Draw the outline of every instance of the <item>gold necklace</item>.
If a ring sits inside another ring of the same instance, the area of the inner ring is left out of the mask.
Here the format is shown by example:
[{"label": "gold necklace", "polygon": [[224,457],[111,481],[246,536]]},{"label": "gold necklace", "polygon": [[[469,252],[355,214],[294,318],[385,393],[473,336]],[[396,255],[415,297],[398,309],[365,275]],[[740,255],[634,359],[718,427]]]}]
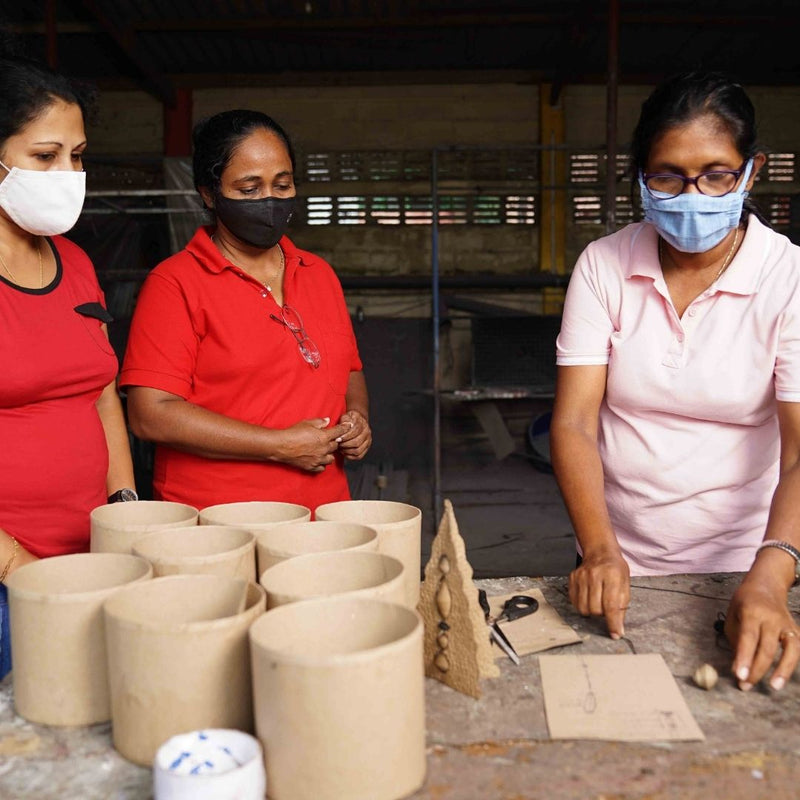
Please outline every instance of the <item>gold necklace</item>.
[{"label": "gold necklace", "polygon": [[[37,243],[37,250],[39,269],[39,288],[44,288],[43,264],[43,260],[41,252],[41,245],[40,240]],[[4,269],[11,279],[13,283],[20,285],[20,282],[16,278],[8,266],[4,258],[0,254],[0,262]]]},{"label": "gold necklace", "polygon": [[739,240],[739,228],[737,225],[734,240],[731,247],[726,255],[722,265],[711,284],[717,281],[728,266],[731,260]]},{"label": "gold necklace", "polygon": [[[740,230],[737,225],[734,240],[723,261],[722,265],[712,281],[709,285],[713,285],[720,277],[727,267],[728,267],[738,243]],[[658,245],[658,252],[659,262],[663,265],[663,239],[659,236]]]},{"label": "gold necklace", "polygon": [[[285,266],[285,258],[282,248],[278,245],[280,260],[278,268],[275,272],[264,281],[260,281],[271,295],[273,291],[272,284],[281,273]],[[215,235],[211,237],[212,242],[222,251],[228,252],[226,247],[222,241],[217,239]],[[229,258],[229,261],[233,264],[233,260]]]},{"label": "gold necklace", "polygon": [[281,273],[285,266],[285,257],[282,248],[278,246],[280,258],[280,263],[275,273],[262,283],[269,293],[273,293],[272,283]]}]

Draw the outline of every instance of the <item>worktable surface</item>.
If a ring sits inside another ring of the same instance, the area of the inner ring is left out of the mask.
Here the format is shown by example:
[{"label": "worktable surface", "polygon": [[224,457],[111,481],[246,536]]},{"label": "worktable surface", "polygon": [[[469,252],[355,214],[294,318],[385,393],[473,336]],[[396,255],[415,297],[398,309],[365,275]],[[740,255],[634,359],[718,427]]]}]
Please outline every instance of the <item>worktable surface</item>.
[{"label": "worktable surface", "polygon": [[[492,596],[536,587],[585,641],[550,653],[661,653],[707,739],[703,742],[626,743],[597,741],[551,741],[548,736],[537,655],[524,656],[520,667],[502,660],[500,677],[483,681],[480,700],[464,696],[431,679],[426,680],[428,770],[426,783],[413,800],[587,800],[677,799],[729,800],[739,798],[800,799],[800,671],[781,693],[759,687],[748,693],[739,691],[729,676],[731,653],[726,641],[712,629],[741,577],[737,575],[682,575],[632,579],[632,601],[626,619],[626,640],[614,641],[607,637],[603,620],[581,618],[572,610],[566,595],[566,578],[512,578],[476,581]],[[150,771],[126,761],[111,748],[110,723],[80,728],[53,728],[30,724],[13,713],[13,675],[0,682],[0,797],[4,800],[95,800],[146,800],[152,797]],[[722,676],[716,688],[710,692],[695,687],[690,675],[704,661],[714,665]],[[800,605],[800,589],[792,589],[789,604],[796,614]]]}]

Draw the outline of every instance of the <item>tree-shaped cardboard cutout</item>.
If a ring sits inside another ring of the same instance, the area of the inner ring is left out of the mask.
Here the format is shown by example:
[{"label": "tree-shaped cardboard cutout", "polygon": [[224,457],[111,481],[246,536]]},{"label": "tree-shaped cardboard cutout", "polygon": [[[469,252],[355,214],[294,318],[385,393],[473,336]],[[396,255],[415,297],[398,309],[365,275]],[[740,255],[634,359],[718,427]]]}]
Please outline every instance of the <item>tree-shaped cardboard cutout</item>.
[{"label": "tree-shaped cardboard cutout", "polygon": [[460,534],[451,502],[444,500],[444,511],[426,568],[418,609],[423,619],[425,628],[424,651],[426,675],[437,679],[457,690],[476,698],[480,697],[480,678],[499,676],[499,670],[493,658],[485,616],[479,604],[478,591],[472,580],[473,571],[467,559],[465,544]]}]

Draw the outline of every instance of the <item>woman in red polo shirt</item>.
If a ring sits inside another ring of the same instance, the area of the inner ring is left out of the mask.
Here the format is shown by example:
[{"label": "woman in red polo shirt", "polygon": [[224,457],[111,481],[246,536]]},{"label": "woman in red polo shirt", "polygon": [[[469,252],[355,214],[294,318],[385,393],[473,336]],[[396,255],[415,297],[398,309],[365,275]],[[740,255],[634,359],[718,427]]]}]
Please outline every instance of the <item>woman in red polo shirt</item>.
[{"label": "woman in red polo shirt", "polygon": [[108,500],[134,498],[132,465],[123,414],[115,383],[118,364],[104,325],[110,320],[92,263],[81,249],[60,235],[73,227],[82,209],[85,185],[82,158],[87,143],[84,125],[84,99],[67,79],[36,63],[22,59],[0,59],[0,603],[0,678],[11,668],[5,579],[20,567],[39,558],[89,550],[89,511]]},{"label": "woman in red polo shirt", "polygon": [[284,235],[295,205],[294,153],[287,135],[275,121],[258,111],[235,110],[221,113],[199,123],[194,130],[194,181],[206,208],[214,215],[215,225],[199,228],[185,249],[161,263],[147,278],[137,303],[120,381],[127,388],[130,423],[137,436],[157,443],[153,490],[158,498],[182,502],[201,508],[218,503],[253,500],[296,502],[310,507],[350,497],[342,461],[362,458],[371,444],[366,386],[350,319],[338,279],[326,261],[297,247]]}]

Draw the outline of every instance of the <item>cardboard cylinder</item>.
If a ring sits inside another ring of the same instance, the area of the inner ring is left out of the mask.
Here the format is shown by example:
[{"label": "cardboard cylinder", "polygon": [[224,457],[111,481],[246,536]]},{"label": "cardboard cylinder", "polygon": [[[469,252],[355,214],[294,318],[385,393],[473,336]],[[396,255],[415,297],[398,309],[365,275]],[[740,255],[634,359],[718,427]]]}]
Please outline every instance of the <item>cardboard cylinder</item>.
[{"label": "cardboard cylinder", "polygon": [[163,528],[188,526],[197,524],[198,510],[185,504],[162,501],[135,501],[133,502],[121,502],[96,507],[90,514],[91,541],[90,548],[92,552],[108,552],[131,553],[134,542],[144,535]]},{"label": "cardboard cylinder", "polygon": [[372,528],[360,524],[316,521],[277,526],[268,530],[258,531],[256,544],[259,575],[272,566],[286,559],[314,552],[349,551],[377,551],[377,532]]},{"label": "cardboard cylinder", "polygon": [[359,523],[374,528],[378,534],[378,552],[395,557],[403,563],[405,570],[406,592],[406,604],[411,608],[416,608],[420,595],[421,565],[421,527],[422,513],[420,509],[411,505],[399,502],[375,500],[357,500],[336,502],[316,507],[315,518],[319,520]]},{"label": "cardboard cylinder", "polygon": [[385,600],[391,602],[405,604],[404,568],[401,562],[395,558],[374,552],[339,551],[324,553],[313,553],[285,560],[271,567],[262,574],[260,583],[267,593],[267,605],[269,609],[282,605],[308,599],[344,594]]},{"label": "cardboard cylinder", "polygon": [[14,683],[14,704],[19,715],[33,722],[49,725],[87,725],[109,720],[111,716],[103,610],[105,600],[124,585],[149,579],[153,573],[149,563],[133,555],[117,554],[84,553],[53,557],[29,563],[12,573],[6,581],[9,597]]},{"label": "cardboard cylinder", "polygon": [[133,553],[146,559],[152,564],[155,577],[176,574],[211,574],[227,577],[238,577],[252,582],[256,579],[255,536],[252,532],[231,527],[214,525],[202,526],[196,525],[184,528],[167,528],[142,536],[133,546]]},{"label": "cardboard cylinder", "polygon": [[241,731],[226,729],[212,729],[181,734],[171,738],[158,749],[153,766],[154,800],[263,800],[266,793],[266,778],[261,745],[254,737]]},{"label": "cardboard cylinder", "polygon": [[251,683],[247,629],[265,609],[265,591],[255,583],[211,575],[176,575],[159,578],[116,592],[104,606],[105,614],[114,747],[126,758],[141,765],[151,765],[159,746],[175,734],[203,728],[252,729]]},{"label": "cardboard cylinder", "polygon": [[257,735],[265,750],[269,795],[272,800],[394,800],[411,794],[423,784],[426,768],[422,624],[416,613],[403,606],[372,600],[342,596],[291,604],[270,611],[255,622],[250,631]]},{"label": "cardboard cylinder", "polygon": [[221,504],[207,507],[201,510],[199,516],[199,524],[204,525],[212,524],[233,526],[257,533],[262,530],[288,523],[305,522],[311,519],[311,510],[305,506],[290,503],[266,501],[250,501]]}]

